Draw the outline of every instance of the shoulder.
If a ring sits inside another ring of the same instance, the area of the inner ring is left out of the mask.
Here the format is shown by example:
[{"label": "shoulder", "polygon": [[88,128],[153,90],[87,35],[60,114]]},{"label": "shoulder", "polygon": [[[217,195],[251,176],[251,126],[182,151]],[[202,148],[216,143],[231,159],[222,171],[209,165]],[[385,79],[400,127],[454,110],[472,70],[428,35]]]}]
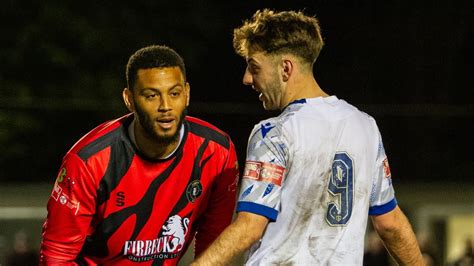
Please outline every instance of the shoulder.
[{"label": "shoulder", "polygon": [[254,146],[259,146],[263,143],[267,143],[268,146],[271,146],[276,143],[287,143],[289,139],[291,139],[292,132],[291,131],[291,120],[293,117],[287,113],[283,113],[278,116],[263,120],[255,124],[249,137],[249,145]]},{"label": "shoulder", "polygon": [[260,122],[255,125],[250,136],[249,136],[247,148],[247,161],[267,162],[278,165],[283,166],[287,165],[288,158],[292,141],[292,138],[287,129],[285,129],[286,125],[285,119],[280,114],[280,116],[260,121]]},{"label": "shoulder", "polygon": [[296,104],[286,107],[279,115],[266,119],[262,120],[255,124],[252,131],[251,136],[252,137],[258,136],[258,138],[279,139],[283,139],[293,134],[293,130],[295,130],[295,125],[301,123],[302,115],[303,111],[301,109],[305,106],[301,104]]},{"label": "shoulder", "polygon": [[254,135],[258,133],[260,134],[262,138],[265,138],[270,132],[271,134],[269,135],[275,135],[276,131],[280,132],[285,123],[288,119],[288,116],[287,116],[283,113],[278,116],[274,117],[273,117],[263,120],[260,121],[254,125],[251,135]]},{"label": "shoulder", "polygon": [[321,117],[325,120],[338,123],[336,122],[343,120],[352,125],[356,125],[371,129],[372,130],[377,130],[377,125],[375,119],[370,115],[364,111],[342,99],[339,99],[335,96],[331,96],[326,99],[319,110]]},{"label": "shoulder", "polygon": [[81,159],[85,160],[94,154],[108,147],[119,138],[126,138],[124,127],[125,126],[130,123],[133,118],[133,114],[129,114],[119,118],[105,122],[90,131],[86,134],[73,145],[67,154],[77,154]]},{"label": "shoulder", "polygon": [[362,119],[372,122],[370,123],[375,123],[375,119],[370,115],[363,110],[362,110],[355,106],[349,103],[344,100],[341,99],[337,102],[339,102],[340,109],[342,114],[349,114],[347,115],[353,114],[360,117],[360,119]]},{"label": "shoulder", "polygon": [[190,116],[186,116],[185,120],[186,120],[188,127],[190,133],[203,138],[208,139],[222,146],[228,150],[232,144],[233,146],[230,136],[225,132],[221,130],[212,124],[203,120]]}]

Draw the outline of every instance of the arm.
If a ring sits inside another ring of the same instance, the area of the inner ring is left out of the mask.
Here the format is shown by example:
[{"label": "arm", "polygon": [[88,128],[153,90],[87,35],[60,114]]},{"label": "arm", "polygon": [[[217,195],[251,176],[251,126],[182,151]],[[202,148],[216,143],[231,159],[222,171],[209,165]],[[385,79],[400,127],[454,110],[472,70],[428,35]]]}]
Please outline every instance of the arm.
[{"label": "arm", "polygon": [[260,239],[264,232],[269,220],[263,216],[247,212],[240,212],[234,222],[222,232],[222,233],[211,246],[202,253],[191,265],[197,266],[200,265],[228,265],[234,257],[243,252]]},{"label": "arm", "polygon": [[81,159],[74,154],[67,154],[63,163],[47,206],[48,211],[48,215],[43,226],[42,242],[40,252],[40,265],[77,265],[74,261],[81,250],[89,230],[92,218],[95,211],[95,189],[94,182],[88,170]]},{"label": "arm", "polygon": [[199,256],[219,235],[231,222],[235,210],[237,185],[239,177],[237,158],[234,146],[231,141],[231,143],[229,151],[226,157],[222,156],[222,158],[226,158],[225,165],[222,172],[216,179],[213,185],[208,204],[205,211],[197,224],[197,231],[195,245],[195,255]]},{"label": "arm", "polygon": [[408,220],[399,207],[398,206],[390,212],[380,215],[372,216],[372,221],[375,229],[383,241],[389,252],[400,265],[424,265],[423,259],[414,233]]},{"label": "arm", "polygon": [[269,129],[258,124],[253,128],[249,141],[245,169],[243,173],[237,209],[238,214],[235,222],[225,229],[222,233],[203,254],[199,255],[193,265],[228,265],[231,260],[237,255],[247,249],[261,238],[269,221],[275,221],[279,213],[280,205],[281,188],[288,154],[287,145],[279,126],[270,127],[271,131]]}]

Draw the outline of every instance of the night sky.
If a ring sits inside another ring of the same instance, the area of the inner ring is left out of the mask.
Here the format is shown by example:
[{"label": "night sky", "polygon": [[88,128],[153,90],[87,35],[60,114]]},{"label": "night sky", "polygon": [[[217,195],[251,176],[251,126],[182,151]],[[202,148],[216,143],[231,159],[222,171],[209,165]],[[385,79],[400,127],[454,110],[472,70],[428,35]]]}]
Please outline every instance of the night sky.
[{"label": "night sky", "polygon": [[125,85],[125,63],[135,50],[150,44],[164,44],[176,49],[184,58],[191,87],[191,104],[188,114],[207,120],[227,132],[235,142],[241,164],[244,160],[247,138],[254,123],[276,114],[264,111],[255,92],[241,83],[246,62],[233,52],[231,32],[258,9],[299,10],[319,18],[325,45],[314,67],[314,74],[320,85],[327,93],[336,95],[371,115],[377,120],[391,165],[394,182],[415,182],[438,181],[473,182],[471,170],[474,166],[470,153],[473,147],[472,126],[473,114],[472,91],[474,19],[474,4],[470,1],[229,1],[107,1],[11,1],[2,1],[1,20],[0,65],[0,146],[3,150],[0,160],[0,181],[53,182],[64,154],[79,138],[101,122],[126,114],[120,94]]}]

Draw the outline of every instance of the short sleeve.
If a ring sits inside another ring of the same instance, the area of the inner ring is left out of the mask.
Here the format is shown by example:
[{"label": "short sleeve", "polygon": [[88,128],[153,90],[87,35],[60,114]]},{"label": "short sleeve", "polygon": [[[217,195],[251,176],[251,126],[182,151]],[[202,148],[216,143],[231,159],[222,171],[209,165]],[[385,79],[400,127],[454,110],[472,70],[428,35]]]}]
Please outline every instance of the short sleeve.
[{"label": "short sleeve", "polygon": [[280,208],[280,201],[285,172],[287,167],[288,155],[288,144],[284,136],[281,124],[268,121],[264,121],[255,126],[249,138],[246,162],[242,178],[242,183],[237,206],[237,212],[245,211],[261,215],[266,217],[271,221],[276,221]]},{"label": "short sleeve", "polygon": [[371,195],[370,198],[369,215],[380,215],[388,212],[392,210],[397,206],[397,202],[395,196],[394,189],[392,185],[391,173],[390,168],[383,144],[382,139],[379,132],[379,140],[377,156],[375,168],[375,175],[373,179]]}]

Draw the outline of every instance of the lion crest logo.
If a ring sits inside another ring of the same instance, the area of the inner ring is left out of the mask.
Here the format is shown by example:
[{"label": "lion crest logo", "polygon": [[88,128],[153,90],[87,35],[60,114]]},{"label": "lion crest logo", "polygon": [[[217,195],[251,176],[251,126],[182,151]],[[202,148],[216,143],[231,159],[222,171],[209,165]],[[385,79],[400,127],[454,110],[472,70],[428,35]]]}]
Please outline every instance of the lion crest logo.
[{"label": "lion crest logo", "polygon": [[171,243],[170,252],[178,252],[184,247],[185,237],[188,232],[189,219],[187,218],[182,219],[179,215],[175,215],[170,217],[162,227],[164,236],[172,236]]}]

